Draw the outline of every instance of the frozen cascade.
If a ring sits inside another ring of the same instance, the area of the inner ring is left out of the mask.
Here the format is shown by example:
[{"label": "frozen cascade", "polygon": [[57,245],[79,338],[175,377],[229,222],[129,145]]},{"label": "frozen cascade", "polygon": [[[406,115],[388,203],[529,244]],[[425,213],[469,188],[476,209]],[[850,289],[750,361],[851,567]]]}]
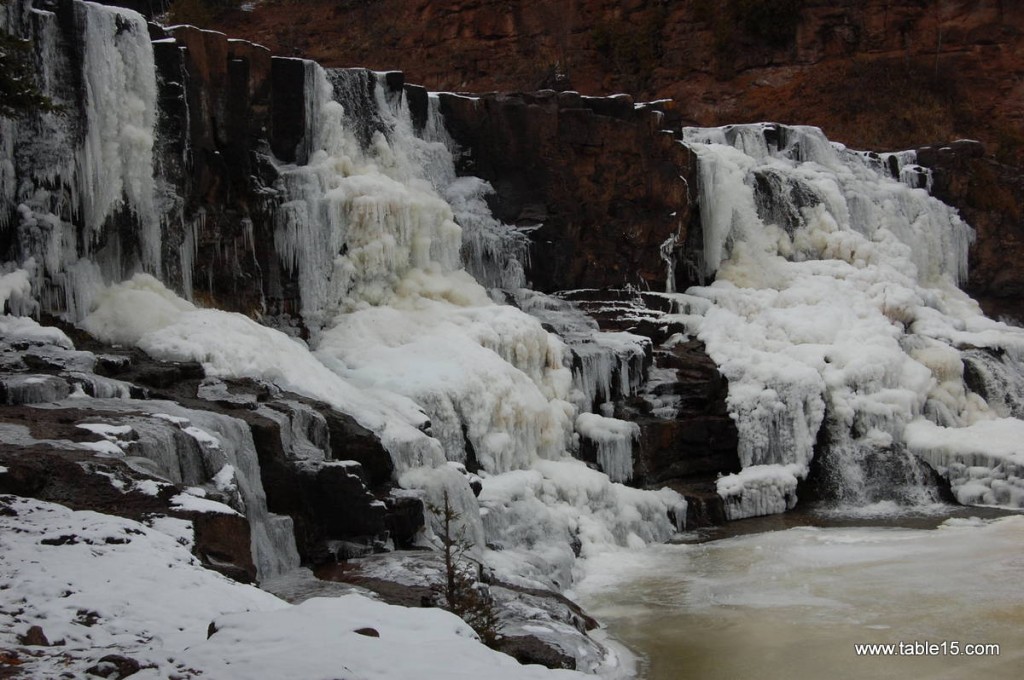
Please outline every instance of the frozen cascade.
[{"label": "frozen cascade", "polygon": [[[370,121],[349,121],[345,100],[338,102],[337,88],[364,91],[365,77],[357,72],[326,72],[308,63],[307,76],[318,85],[310,108],[318,111],[320,148],[313,150],[310,165],[287,170],[286,185],[302,194],[305,215],[332,216],[322,223],[336,237],[322,252],[339,253],[332,270],[346,272],[345,286],[313,289],[319,297],[302,297],[324,306],[303,312],[308,323],[323,323],[315,343],[317,359],[348,381],[367,390],[396,392],[411,398],[430,416],[430,433],[440,441],[448,461],[478,465],[488,498],[501,497],[505,477],[528,471],[550,486],[561,487],[567,482],[541,459],[565,459],[571,442],[575,410],[569,402],[573,384],[564,345],[535,320],[512,307],[493,304],[484,289],[461,269],[468,232],[501,228],[486,212],[481,183],[455,178],[450,146],[432,99],[423,139],[415,136],[405,103],[384,95],[379,75],[373,85],[378,107]],[[441,506],[444,491],[467,525],[466,533],[480,547],[532,520],[516,513],[504,518],[505,503],[496,501],[479,511],[462,474],[452,467],[397,465],[401,484],[425,490],[430,504]],[[602,536],[621,545],[632,535],[662,541],[676,529],[667,515],[683,503],[675,493],[634,497],[596,472],[594,498],[621,498],[632,529]],[[529,539],[532,557],[489,557],[510,574],[519,573],[522,558],[541,565],[550,559],[571,572],[572,552],[567,563],[557,547],[557,535]],[[354,243],[344,201],[360,190],[359,200],[373,206],[386,197],[404,209],[379,211],[381,218],[358,231],[362,240]],[[389,255],[380,271],[388,274],[367,285],[366,267],[356,255],[364,243],[381,244],[376,250]],[[483,266],[506,272],[482,282],[500,286],[519,285],[521,280],[507,261],[516,259],[514,246]],[[593,511],[578,494],[569,494],[577,500],[564,512],[568,518]],[[302,268],[319,256],[302,250],[309,243],[298,240],[295,261]],[[359,146],[359,134],[370,141],[366,149]],[[304,233],[326,233],[306,225]],[[333,276],[318,276],[315,287]],[[621,372],[627,382],[633,380],[629,371]],[[646,503],[647,513],[634,509]]]},{"label": "frozen cascade", "polygon": [[[943,276],[951,276],[956,284],[966,279],[967,248],[975,235],[951,208],[921,192],[907,191],[907,186],[894,181],[865,155],[828,141],[819,129],[811,127],[761,124],[728,126],[720,128],[684,128],[684,141],[700,155],[699,196],[704,244],[704,275],[711,276],[730,254],[730,246],[762,230],[761,212],[754,206],[764,194],[763,176],[775,173],[788,179],[790,196],[780,195],[777,200],[786,202],[801,227],[810,219],[802,214],[820,204],[838,230],[857,232],[870,241],[889,234],[908,246],[913,245],[908,254],[919,279],[927,282]],[[789,233],[799,225],[766,217],[764,222]],[[759,191],[736,191],[750,181]],[[851,247],[853,243],[836,243],[833,247]],[[733,205],[731,198],[742,202]]]},{"label": "frozen cascade", "polygon": [[[460,268],[461,231],[449,206],[434,192],[438,163],[416,161],[445,147],[414,137],[410,120],[381,114],[374,121],[346,126],[347,117],[342,104],[336,101],[328,72],[307,61],[308,107],[315,121],[310,165],[286,169],[285,182],[289,195],[299,197],[282,205],[283,225],[277,232],[281,254],[299,267],[304,318],[314,332],[318,358],[358,385],[394,390],[412,398],[424,408],[450,460],[463,461],[467,437],[482,465],[495,473],[524,466],[536,456],[560,456],[571,433],[561,344],[532,320],[511,308],[493,305],[485,291]],[[369,149],[359,146],[358,129],[371,139]],[[331,73],[335,81],[357,77],[346,71]],[[421,379],[424,357],[430,357],[431,371]],[[444,371],[446,379],[439,383],[436,371]]]},{"label": "frozen cascade", "polygon": [[461,177],[454,180],[443,192],[463,230],[462,257],[467,271],[485,288],[518,289],[526,286],[524,267],[529,265],[529,239],[523,232],[511,229],[494,218],[486,202],[486,197],[495,192],[490,184],[476,177]]},{"label": "frozen cascade", "polygon": [[[119,281],[126,273],[141,267],[158,275],[161,269],[161,217],[156,198],[153,159],[157,90],[152,47],[145,19],[134,11],[74,0],[74,15],[80,46],[68,46],[54,13],[33,8],[28,0],[5,5],[3,30],[33,38],[41,88],[57,104],[74,112],[80,103],[77,88],[82,87],[83,116],[49,112],[16,121],[4,120],[0,155],[0,213],[5,221],[16,206],[16,242],[19,259],[36,258],[34,287],[45,310],[60,312],[77,321],[90,310],[92,292],[105,281]],[[81,50],[81,73],[75,73],[67,55]],[[121,239],[121,222],[131,223],[131,244]],[[22,180],[15,186],[14,173]]]},{"label": "frozen cascade", "polygon": [[343,105],[334,100],[334,92],[326,71],[313,62],[305,62],[307,105],[309,164],[283,168],[282,177],[289,200],[280,206],[275,245],[285,264],[298,272],[305,323],[314,334],[331,323],[336,314],[370,304],[386,304],[399,293],[399,284],[417,288],[426,284],[422,276],[449,274],[459,269],[460,231],[447,204],[434,192],[428,180],[416,175],[417,169],[403,144],[390,144],[384,133],[376,129],[365,154],[353,130],[344,124],[347,118]]},{"label": "frozen cascade", "polygon": [[111,214],[126,200],[127,206],[140,219],[141,229],[142,261],[154,272],[159,273],[160,243],[159,224],[154,203],[153,152],[157,91],[152,47],[145,19],[140,14],[85,2],[76,2],[77,16],[84,28],[83,72],[85,80],[86,122],[83,145],[76,160],[78,204],[83,214],[86,228],[97,232]]},{"label": "frozen cascade", "polygon": [[953,211],[904,178],[913,160],[907,153],[890,157],[851,151],[828,140],[815,128],[760,124],[708,129],[684,128],[684,141],[698,154],[704,274],[716,277],[712,285],[689,289],[687,297],[705,298],[710,307],[681,318],[702,341],[731,384],[727,403],[739,429],[742,472],[718,480],[730,518],[777,512],[795,505],[797,483],[806,476],[816,453],[842,504],[862,505],[890,498],[912,505],[933,499],[922,483],[924,475],[908,452],[920,453],[922,447],[906,441],[907,424],[930,418],[945,428],[959,428],[1002,415],[966,386],[959,346],[1020,350],[1022,331],[984,317],[976,304],[955,287],[966,278],[966,256],[974,232]]},{"label": "frozen cascade", "polygon": [[1019,358],[1008,352],[996,352],[980,349],[971,349],[963,352],[964,367],[969,374],[968,380],[972,389],[984,398],[991,408],[1002,417],[1009,417],[1024,419],[1024,369]]},{"label": "frozen cascade", "polygon": [[527,289],[520,289],[509,293],[518,307],[554,330],[572,353],[573,392],[571,400],[580,412],[591,412],[610,401],[635,395],[646,378],[646,359],[652,351],[652,344],[649,338],[626,332],[602,332],[596,322],[571,301]]},{"label": "frozen cascade", "polygon": [[[431,94],[428,99],[427,117],[420,136],[426,143],[417,146],[430,152],[420,154],[421,161],[435,189],[449,204],[462,231],[461,260],[467,272],[484,287],[511,290],[523,288],[527,285],[524,268],[529,264],[529,240],[526,233],[502,223],[494,217],[487,203],[487,198],[495,192],[487,181],[472,176],[456,177],[454,159],[460,152],[447,130],[440,109],[438,96]],[[399,121],[410,119],[406,101],[403,97],[397,110]]]},{"label": "frozen cascade", "polygon": [[[501,490],[504,474],[532,471],[544,484],[562,487],[570,481],[543,461],[570,461],[575,416],[573,378],[565,345],[536,320],[511,306],[494,304],[487,290],[462,268],[466,234],[479,226],[484,216],[484,183],[456,179],[450,149],[434,102],[421,138],[416,135],[402,93],[384,89],[385,76],[358,71],[328,71],[304,61],[308,128],[298,155],[306,164],[279,165],[281,202],[275,214],[275,247],[285,266],[296,273],[309,346],[237,314],[197,308],[148,275],[137,275],[99,293],[84,328],[107,341],[134,344],[157,358],[201,360],[209,377],[252,377],[330,403],[379,435],[395,462],[396,476],[401,485],[421,489],[436,506],[446,490],[482,550],[492,535],[484,532],[483,515],[496,522],[497,510],[481,509],[463,473],[446,462],[478,465],[485,486]],[[618,498],[626,529],[594,534],[594,550],[604,539],[621,544],[667,539],[677,528],[668,515],[682,519],[685,505],[676,493],[629,492],[596,471],[589,483],[594,493],[558,492],[576,500],[561,512],[572,525],[594,510],[586,499],[605,505]],[[508,273],[487,281],[495,285],[520,285],[515,265],[507,261],[498,267]],[[571,571],[572,551],[568,563],[547,537],[543,551],[556,551],[560,568]],[[515,248],[503,249],[482,266],[491,267],[500,259],[515,260]],[[292,432],[293,439],[306,439],[311,456],[317,447],[309,433]],[[517,514],[500,524],[516,534],[516,521],[531,521]],[[631,368],[620,375],[632,390],[639,373]],[[514,575],[517,561],[499,560]],[[347,102],[346,91],[358,92],[358,102]],[[460,196],[453,207],[442,196]],[[493,217],[484,227],[501,229]]]},{"label": "frozen cascade", "polygon": [[562,589],[572,584],[576,557],[589,557],[615,545],[638,548],[649,542],[663,542],[675,532],[685,515],[687,503],[672,490],[647,491],[609,482],[608,477],[575,460],[539,461],[533,468],[485,478],[480,500],[483,511],[483,523],[488,541],[487,560],[510,580],[528,586],[540,583]]}]

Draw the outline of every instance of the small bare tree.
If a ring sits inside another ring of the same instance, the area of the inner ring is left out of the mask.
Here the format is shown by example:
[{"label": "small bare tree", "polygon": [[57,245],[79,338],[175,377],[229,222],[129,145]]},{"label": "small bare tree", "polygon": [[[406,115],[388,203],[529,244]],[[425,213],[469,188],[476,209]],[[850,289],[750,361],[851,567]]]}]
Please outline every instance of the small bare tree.
[{"label": "small bare tree", "polygon": [[447,609],[462,618],[480,637],[486,645],[493,647],[502,639],[498,629],[499,624],[497,607],[485,584],[481,580],[482,572],[481,565],[467,555],[474,545],[465,535],[465,526],[459,522],[460,514],[451,504],[449,493],[445,489],[441,506],[429,505],[430,511],[440,519],[441,529],[440,537],[444,565],[445,581],[441,588]]}]

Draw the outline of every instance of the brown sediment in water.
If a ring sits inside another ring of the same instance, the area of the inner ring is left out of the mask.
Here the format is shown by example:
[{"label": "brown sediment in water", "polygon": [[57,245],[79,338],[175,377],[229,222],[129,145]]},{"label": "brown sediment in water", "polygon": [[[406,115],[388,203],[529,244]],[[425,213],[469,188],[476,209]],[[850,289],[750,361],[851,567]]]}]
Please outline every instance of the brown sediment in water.
[{"label": "brown sediment in water", "polygon": [[[813,515],[736,522],[731,538],[687,545],[657,546],[634,556],[619,554],[590,566],[600,587],[589,591],[585,580],[577,594],[582,604],[607,625],[609,632],[643,657],[644,680],[759,678],[794,680],[824,678],[950,678],[977,677],[1016,680],[1024,663],[1024,594],[1018,586],[1024,576],[1024,517],[1017,513],[994,521],[958,519],[935,530],[949,515],[884,517],[871,520]],[[894,655],[858,655],[854,644],[897,644]],[[900,643],[938,645],[937,654],[898,653]],[[998,644],[999,654],[965,655],[968,644]],[[996,509],[966,508],[954,514],[989,517],[1009,514]]]}]

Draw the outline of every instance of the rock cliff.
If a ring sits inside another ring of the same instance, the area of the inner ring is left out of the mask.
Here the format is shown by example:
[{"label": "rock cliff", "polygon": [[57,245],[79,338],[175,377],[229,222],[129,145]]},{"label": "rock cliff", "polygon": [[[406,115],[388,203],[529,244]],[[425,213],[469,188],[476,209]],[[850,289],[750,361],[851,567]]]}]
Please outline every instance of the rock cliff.
[{"label": "rock cliff", "polygon": [[685,121],[703,126],[763,120],[811,124],[823,127],[830,137],[861,148],[903,148],[965,136],[975,137],[1010,154],[1020,153],[1021,84],[1017,75],[1024,32],[1024,7],[1004,0],[922,2],[918,0],[750,0],[662,2],[579,0],[537,3],[520,0],[383,0],[379,2],[265,2],[250,11],[223,15],[220,25],[284,54],[304,54],[329,65],[404,70],[410,79],[432,89],[464,91],[527,90],[566,84],[587,94],[630,93],[639,99],[674,98]]},{"label": "rock cliff", "polygon": [[[936,194],[959,209],[980,234],[971,259],[970,289],[992,314],[1022,315],[1017,300],[1021,282],[1015,266],[1022,256],[1021,165],[1024,160],[1024,85],[1019,77],[1024,36],[1024,6],[1002,0],[923,2],[915,0],[752,0],[661,2],[576,0],[545,3],[487,0],[385,0],[371,3],[312,0],[300,4],[273,1],[221,16],[220,25],[282,53],[313,57],[326,65],[405,70],[409,79],[431,89],[462,91],[573,89],[589,95],[628,93],[639,101],[671,98],[674,123],[706,126],[764,120],[817,125],[832,138],[857,148],[898,149],[943,144],[962,137],[982,141],[984,152],[927,154],[923,163],[939,170]],[[493,98],[471,108],[477,119],[465,126],[465,106],[451,106],[458,139],[471,147],[477,170],[497,185],[501,216],[522,219],[523,199],[529,212],[543,193],[553,218],[539,237],[547,243],[563,242],[585,216],[586,229],[626,235],[628,243],[666,235],[665,210],[654,210],[655,203],[676,204],[657,170],[659,142],[640,146],[622,124],[604,120],[596,127],[567,97]],[[587,154],[602,146],[627,154],[614,162],[647,170],[659,199],[610,202]],[[536,268],[565,272],[567,285],[601,285],[623,279],[622,265],[642,272],[648,281],[656,259],[642,262],[600,261],[592,245],[572,265],[551,255],[554,249],[535,250]],[[575,211],[552,207],[571,194]],[[535,273],[534,282],[542,288],[560,285]],[[581,268],[606,272],[596,278],[581,277]],[[536,185],[549,182],[546,195]],[[551,141],[563,144],[553,153]]]}]

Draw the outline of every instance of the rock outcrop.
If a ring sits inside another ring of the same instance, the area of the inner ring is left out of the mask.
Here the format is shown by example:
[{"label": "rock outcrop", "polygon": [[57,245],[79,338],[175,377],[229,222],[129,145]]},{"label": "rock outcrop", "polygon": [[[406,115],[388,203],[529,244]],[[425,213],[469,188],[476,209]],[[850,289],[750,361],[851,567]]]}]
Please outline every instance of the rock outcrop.
[{"label": "rock outcrop", "polygon": [[932,169],[934,178],[933,195],[958,208],[963,218],[975,228],[978,237],[971,251],[967,291],[981,303],[987,314],[996,318],[1003,316],[1019,321],[1024,319],[1024,272],[1018,264],[1024,260],[1024,172],[1020,167],[1006,164],[985,154],[984,146],[977,142],[963,140],[947,145],[936,145],[918,150],[918,163]]},{"label": "rock outcrop", "polygon": [[667,268],[666,258],[679,259],[695,212],[695,159],[666,128],[671,126],[672,104],[637,107],[629,96],[584,97],[574,92],[545,91],[528,94],[496,94],[470,98],[441,93],[440,106],[451,135],[465,151],[458,170],[488,180],[497,192],[490,206],[498,219],[526,230],[532,242],[527,277],[534,289],[545,291],[630,285],[665,290],[670,273],[676,290],[684,286],[685,271]]},{"label": "rock outcrop", "polygon": [[424,525],[423,500],[408,491],[392,497],[389,456],[377,439],[346,416],[326,406],[252,380],[226,381],[206,379],[200,364],[155,361],[138,351],[105,346],[70,328],[78,350],[35,341],[0,341],[4,370],[0,375],[0,395],[6,405],[0,411],[0,491],[138,520],[167,515],[192,521],[195,552],[204,564],[242,582],[256,580],[258,550],[250,540],[250,520],[264,502],[263,515],[287,517],[302,562],[311,564],[335,560],[341,550],[360,555],[385,548],[389,542],[408,548]]},{"label": "rock outcrop", "polygon": [[[581,290],[567,296],[597,321],[603,330],[628,332],[649,338],[654,348],[649,364],[645,362],[646,381],[636,395],[613,395],[613,416],[639,425],[639,435],[632,451],[632,485],[651,488],[667,486],[684,495],[688,501],[686,526],[692,528],[725,523],[724,507],[715,486],[716,478],[740,471],[737,428],[727,409],[728,382],[708,355],[704,344],[687,336],[686,329],[670,316],[678,311],[671,297],[655,293],[640,294],[629,290]],[[586,459],[589,446],[581,445],[581,455]]]}]

